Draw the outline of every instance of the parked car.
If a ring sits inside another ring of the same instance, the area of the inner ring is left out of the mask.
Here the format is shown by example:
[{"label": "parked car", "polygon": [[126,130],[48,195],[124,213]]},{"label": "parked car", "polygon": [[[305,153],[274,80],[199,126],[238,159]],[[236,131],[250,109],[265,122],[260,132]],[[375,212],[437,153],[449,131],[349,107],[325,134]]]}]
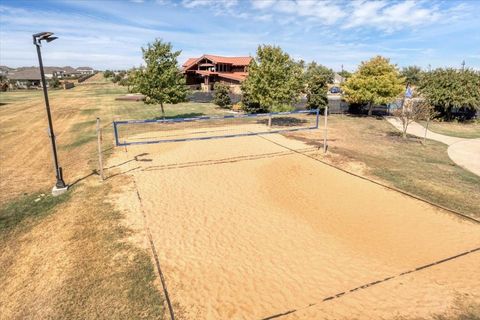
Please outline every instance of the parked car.
[{"label": "parked car", "polygon": [[330,89],[330,93],[335,94],[337,94],[342,93],[341,88],[337,86],[335,86]]}]

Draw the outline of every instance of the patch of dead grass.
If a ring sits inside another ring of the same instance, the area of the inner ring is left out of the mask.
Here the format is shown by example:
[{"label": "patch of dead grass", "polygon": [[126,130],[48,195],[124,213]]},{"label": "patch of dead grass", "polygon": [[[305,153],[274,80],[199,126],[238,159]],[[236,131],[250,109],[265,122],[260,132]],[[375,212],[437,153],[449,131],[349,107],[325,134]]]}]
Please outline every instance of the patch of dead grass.
[{"label": "patch of dead grass", "polygon": [[[21,228],[17,228],[1,239],[2,251],[0,255],[0,264],[2,268],[0,275],[0,319],[162,319],[164,313],[163,302],[147,248],[131,243],[128,239],[135,232],[124,224],[124,215],[114,209],[106,200],[112,193],[112,185],[106,183],[101,185],[90,180],[71,191],[71,200],[55,206],[53,213],[35,222],[23,220]],[[137,238],[144,235],[137,234]]]}]

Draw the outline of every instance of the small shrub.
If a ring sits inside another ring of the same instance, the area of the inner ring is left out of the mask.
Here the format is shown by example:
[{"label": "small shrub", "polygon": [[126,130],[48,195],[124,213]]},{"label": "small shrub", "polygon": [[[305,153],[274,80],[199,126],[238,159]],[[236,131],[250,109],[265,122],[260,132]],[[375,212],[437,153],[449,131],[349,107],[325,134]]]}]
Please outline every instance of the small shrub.
[{"label": "small shrub", "polygon": [[213,102],[217,105],[223,108],[231,108],[232,103],[229,94],[229,88],[225,85],[221,83],[216,83],[215,85],[215,89],[214,98]]},{"label": "small shrub", "polygon": [[237,103],[233,105],[232,108],[233,111],[238,111],[236,112],[243,110],[243,107],[241,103]]}]

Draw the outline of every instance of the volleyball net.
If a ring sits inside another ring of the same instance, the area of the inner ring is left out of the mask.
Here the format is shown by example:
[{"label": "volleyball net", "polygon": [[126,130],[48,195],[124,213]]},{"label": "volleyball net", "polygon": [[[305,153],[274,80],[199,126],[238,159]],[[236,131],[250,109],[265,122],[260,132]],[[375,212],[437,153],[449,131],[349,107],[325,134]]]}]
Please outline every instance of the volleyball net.
[{"label": "volleyball net", "polygon": [[319,125],[319,109],[298,111],[255,114],[237,114],[218,116],[207,116],[184,118],[113,121],[116,146],[120,146],[174,142],[228,138],[295,131],[317,129]]}]

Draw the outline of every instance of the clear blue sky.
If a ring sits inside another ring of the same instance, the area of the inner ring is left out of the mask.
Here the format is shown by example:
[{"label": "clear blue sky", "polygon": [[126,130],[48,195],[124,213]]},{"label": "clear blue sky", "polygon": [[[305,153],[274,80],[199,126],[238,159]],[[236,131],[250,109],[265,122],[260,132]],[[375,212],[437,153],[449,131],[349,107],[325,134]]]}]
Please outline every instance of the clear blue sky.
[{"label": "clear blue sky", "polygon": [[67,1],[17,1],[0,0],[0,64],[16,67],[37,64],[34,47],[31,38],[32,34],[41,31],[52,31],[60,38],[54,42],[44,46],[45,65],[91,66],[100,69],[111,68],[118,69],[141,65],[141,47],[157,38],[161,38],[172,43],[175,49],[183,51],[179,62],[206,53],[222,55],[254,55],[258,44],[274,44],[280,46],[296,59],[313,60],[339,71],[344,64],[345,69],[354,70],[359,62],[378,54],[384,55],[400,66],[415,64],[424,68],[446,66],[459,67],[464,59],[467,66],[480,70],[480,1],[352,1],[278,0],[203,0]]}]

